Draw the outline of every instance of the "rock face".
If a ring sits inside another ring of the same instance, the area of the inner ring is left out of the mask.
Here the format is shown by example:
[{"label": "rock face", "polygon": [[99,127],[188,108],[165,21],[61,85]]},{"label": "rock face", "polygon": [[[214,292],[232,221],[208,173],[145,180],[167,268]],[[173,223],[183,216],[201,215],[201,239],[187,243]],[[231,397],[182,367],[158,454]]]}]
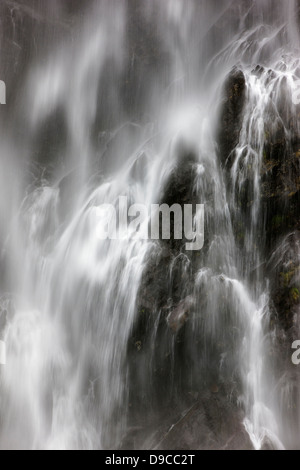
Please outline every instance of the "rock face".
[{"label": "rock face", "polygon": [[[265,223],[264,227],[266,240],[266,254],[272,255],[272,262],[266,265],[266,274],[271,280],[271,296],[281,325],[286,333],[295,327],[296,310],[299,303],[299,280],[296,276],[299,264],[298,246],[300,221],[299,215],[300,189],[300,151],[297,133],[287,109],[282,109],[282,121],[286,127],[277,122],[272,131],[266,130],[266,137],[261,178],[261,204]],[[285,128],[290,130],[290,135],[287,135]]]},{"label": "rock face", "polygon": [[168,325],[172,331],[172,332],[177,333],[182,327],[188,319],[189,313],[192,308],[195,304],[195,300],[192,296],[188,296],[178,304],[169,314],[167,318],[167,321]]},{"label": "rock face", "polygon": [[[258,217],[261,222],[257,228],[257,236],[262,263],[260,267],[262,279],[269,279],[271,318],[271,328],[273,328],[274,348],[271,359],[276,358],[278,376],[288,377],[292,389],[299,379],[297,369],[291,362],[291,345],[294,340],[299,339],[300,297],[300,235],[299,231],[300,221],[300,151],[299,132],[297,125],[300,116],[298,106],[293,107],[285,82],[283,80],[280,85],[281,101],[277,102],[276,112],[271,107],[266,113],[264,121],[264,139],[263,158],[260,174],[260,211]],[[221,114],[221,131],[219,135],[220,161],[226,166],[228,191],[231,191],[232,183],[230,171],[234,160],[234,150],[239,138],[241,117],[245,99],[244,93],[245,83],[241,73],[234,70],[229,76],[224,87],[224,99]],[[250,193],[238,193],[236,199],[245,224],[249,218],[252,202]],[[266,72],[262,67],[257,67],[252,73],[259,76],[264,73],[272,77],[273,71]],[[284,413],[293,420],[287,401],[283,400]],[[239,226],[237,222],[234,226],[236,241],[240,241]],[[290,399],[296,404],[298,402],[295,385]],[[279,381],[279,387],[282,387],[282,396],[284,396],[285,384]]]},{"label": "rock face", "polygon": [[[161,416],[162,407],[178,407],[178,400],[187,403],[186,398],[193,388],[188,378],[192,359],[187,346],[188,330],[195,312],[201,310],[201,300],[192,297],[195,275],[201,265],[196,255],[184,252],[182,240],[175,240],[171,235],[171,240],[160,240],[147,264],[140,289],[137,320],[129,347],[130,383],[135,385],[130,391],[132,406],[132,426],[136,426],[141,411],[151,402],[155,411]],[[282,371],[290,361],[291,340],[297,338],[300,296],[299,276],[300,254],[295,257],[299,241],[299,204],[300,174],[297,129],[288,105],[278,103],[279,117],[270,110],[265,121],[263,159],[260,169],[259,221],[256,230],[262,263],[260,267],[262,279],[269,278],[272,315],[271,324],[274,328],[275,345],[280,351],[281,362],[278,369]],[[162,449],[173,448],[247,448],[251,447],[241,424],[243,416],[241,411],[228,404],[228,396],[233,385],[220,380],[218,363],[221,351],[210,349],[211,368],[215,373],[206,373],[206,388],[196,387],[198,398],[193,400],[191,410],[160,438],[158,446]],[[232,200],[232,189],[231,170],[235,160],[235,149],[239,142],[246,104],[246,78],[241,70],[234,68],[227,78],[224,85],[218,136],[219,158],[225,172],[228,200]],[[197,159],[191,150],[185,148],[165,186],[161,201],[171,205],[175,203],[195,203],[196,199],[192,189],[195,176],[194,164]],[[253,204],[253,183],[249,178],[233,196],[237,210],[232,216],[234,234],[238,246],[244,249],[245,235],[240,232],[247,229]],[[151,356],[153,370],[151,398],[147,389],[149,382],[142,384],[141,378]],[[197,358],[205,354],[201,338],[197,339]],[[266,72],[272,78],[272,73],[257,66],[252,72],[256,77]],[[206,233],[215,233],[214,221],[207,220]],[[226,416],[231,417],[233,428],[223,429],[222,419],[227,422]],[[214,419],[218,425],[220,434],[214,432]],[[217,416],[209,417],[215,408]],[[285,132],[290,125],[291,133]],[[240,388],[237,383],[236,395]],[[177,396],[172,395],[175,388]],[[155,332],[150,338],[149,332]],[[170,381],[170,369],[173,375]]]},{"label": "rock face", "polygon": [[291,342],[298,338],[299,319],[300,293],[300,232],[296,230],[282,239],[277,248],[274,252],[269,264],[269,269],[273,271],[272,285],[273,301],[278,313],[278,319],[280,325],[288,335]]},{"label": "rock face", "polygon": [[[126,435],[122,444],[123,448],[138,448],[143,445],[151,446],[163,449],[214,448],[252,448],[242,425],[243,411],[236,406],[239,386],[225,368],[220,374],[223,349],[231,349],[229,344],[224,345],[221,340],[207,344],[201,329],[204,320],[199,317],[214,314],[206,305],[207,299],[204,291],[195,292],[196,275],[203,266],[203,257],[207,256],[208,250],[206,246],[199,252],[187,252],[184,248],[185,240],[175,240],[172,231],[170,240],[160,239],[151,251],[145,267],[138,296],[137,315],[128,349],[129,374],[128,379],[130,410],[129,418],[130,432]],[[199,203],[195,189],[195,182],[197,167],[197,154],[191,149],[179,144],[173,170],[167,179],[159,201],[170,205],[177,203],[182,205]],[[208,207],[214,197],[208,164],[202,188],[201,197],[206,197]],[[210,239],[217,231],[213,207],[206,214],[206,239]],[[234,331],[228,342],[235,340]],[[224,316],[227,307],[221,306]],[[231,421],[230,426],[226,425],[227,420]],[[229,403],[229,396],[234,397]],[[141,415],[143,422],[141,427]]]},{"label": "rock face", "polygon": [[[300,191],[300,153],[299,136],[297,125],[299,114],[298,106],[293,112],[291,99],[286,89],[286,84],[283,79],[280,85],[280,95],[282,99],[278,102],[276,111],[270,107],[266,114],[264,124],[264,147],[260,178],[260,212],[259,217],[263,222],[259,228],[258,237],[262,242],[261,247],[261,256],[272,262],[266,263],[264,277],[271,279],[271,297],[281,325],[286,333],[294,326],[295,313],[298,303],[298,279],[296,275],[298,268],[298,264],[296,247],[300,222],[299,213]],[[224,97],[220,117],[219,147],[220,153],[220,160],[227,170],[227,185],[230,192],[232,183],[230,173],[235,157],[235,149],[239,140],[245,102],[245,77],[241,71],[234,68],[229,75],[224,85],[223,93]],[[246,222],[252,202],[250,193],[241,191],[237,196],[237,202]],[[252,71],[252,75],[274,78],[272,70],[266,71],[262,66],[258,66]],[[237,240],[239,239],[238,226],[235,226]]]},{"label": "rock face", "polygon": [[185,451],[190,449],[197,450],[252,450],[253,447],[242,423],[243,413],[227,399],[225,390],[221,390],[219,394],[208,390],[195,394],[199,397],[194,399],[194,403],[186,409],[181,409],[177,406],[165,412],[164,418],[152,416],[152,424],[148,428],[138,427],[132,427],[124,437],[121,448],[124,449],[137,449],[141,448],[157,450],[170,450]]},{"label": "rock face", "polygon": [[[175,375],[181,377],[179,381],[181,387],[184,381],[184,376],[189,372],[180,349],[184,346],[185,324],[193,308],[194,300],[192,296],[196,261],[193,252],[188,252],[184,250],[185,239],[174,240],[174,226],[171,222],[171,235],[170,240],[160,239],[154,247],[146,264],[139,291],[137,310],[137,320],[133,330],[128,350],[128,362],[130,366],[131,401],[135,404],[135,412],[147,405],[149,399],[153,402],[161,402],[159,406],[172,395],[172,382],[165,377],[170,376],[170,369],[174,368]],[[181,148],[177,149],[178,155],[177,162],[167,181],[159,202],[171,206],[175,203],[182,205],[195,203],[194,183],[195,175],[195,156],[191,150]],[[153,374],[153,389],[149,391],[148,376],[145,384],[141,379],[146,368],[149,368],[149,375]],[[153,367],[149,367],[149,360],[152,355]],[[176,366],[171,365],[175,354]],[[165,392],[162,397],[162,388]]]},{"label": "rock face", "polygon": [[207,392],[182,416],[168,431],[163,437],[156,448],[159,450],[186,450],[190,449],[211,450],[252,450],[253,446],[242,424],[242,412],[224,399],[224,395],[219,395]]}]

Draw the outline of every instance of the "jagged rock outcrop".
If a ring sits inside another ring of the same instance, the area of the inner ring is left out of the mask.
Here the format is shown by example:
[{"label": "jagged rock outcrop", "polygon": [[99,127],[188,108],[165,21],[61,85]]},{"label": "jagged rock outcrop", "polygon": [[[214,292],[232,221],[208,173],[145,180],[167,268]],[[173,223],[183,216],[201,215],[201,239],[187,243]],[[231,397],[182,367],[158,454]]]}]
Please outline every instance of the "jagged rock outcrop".
[{"label": "jagged rock outcrop", "polygon": [[166,410],[163,417],[152,416],[152,422],[145,427],[131,427],[124,437],[121,445],[121,449],[137,449],[141,448],[157,450],[221,450],[252,450],[253,446],[247,433],[242,423],[243,419],[243,413],[241,409],[228,400],[226,390],[213,389],[190,393],[190,397],[185,404],[192,403],[185,410],[177,406]]},{"label": "jagged rock outcrop", "polygon": [[[292,342],[297,339],[299,335],[300,317],[299,318],[300,310],[300,232],[296,230],[283,238],[275,248],[267,266],[270,275],[271,283],[271,297],[272,303],[275,309],[275,315],[274,322],[277,328],[282,328],[285,333],[285,337],[287,345],[291,346]],[[290,356],[290,350],[286,353]]]},{"label": "jagged rock outcrop", "polygon": [[241,128],[243,115],[243,110],[245,103],[245,93],[246,85],[244,73],[235,66],[228,76],[225,82],[223,90],[223,98],[220,117],[218,137],[220,152],[220,158],[221,162],[225,167],[226,163],[230,167],[232,163],[232,152],[237,145]]},{"label": "jagged rock outcrop", "polygon": [[[162,239],[158,240],[147,261],[142,278],[137,301],[137,316],[128,349],[132,388],[131,393],[132,400],[137,408],[146,405],[148,398],[153,402],[162,401],[161,390],[165,389],[164,398],[171,397],[172,382],[169,371],[173,368],[178,379],[178,386],[184,382],[183,376],[189,371],[186,367],[184,355],[179,353],[184,344],[185,326],[189,314],[193,307],[193,277],[195,273],[195,255],[185,250],[185,239],[174,239],[174,225],[171,221],[171,236],[169,240]],[[163,191],[158,202],[168,204],[171,208],[172,204],[192,204],[196,202],[194,189],[195,170],[194,165],[196,158],[192,151],[179,147],[177,163],[168,178]],[[153,385],[152,396],[147,398],[148,391],[143,389],[141,382],[142,372],[148,365],[150,356],[155,364],[149,373],[153,375],[152,383]],[[175,357],[176,366],[172,367],[173,353]],[[154,337],[148,332],[155,331]],[[172,354],[173,342],[175,349]],[[174,343],[174,333],[176,333],[176,338]]]},{"label": "jagged rock outcrop", "polygon": [[[264,147],[260,178],[260,210],[257,236],[260,241],[260,251],[262,260],[269,260],[272,255],[273,264],[269,262],[264,265],[264,276],[271,280],[271,298],[281,326],[285,332],[289,331],[293,328],[295,320],[295,313],[298,303],[298,287],[293,275],[297,267],[298,262],[295,258],[295,245],[300,224],[299,212],[300,192],[300,151],[298,125],[299,111],[297,106],[293,108],[290,96],[287,89],[286,83],[283,79],[280,83],[280,99],[276,104],[276,110],[272,103],[266,111],[264,122]],[[230,73],[224,85],[224,98],[220,115],[220,126],[219,139],[220,159],[223,165],[226,163],[227,186],[229,193],[232,189],[232,184],[230,171],[233,164],[235,155],[234,150],[238,143],[241,129],[241,121],[245,104],[245,78],[242,72],[235,68]],[[245,181],[242,187],[236,192],[235,196],[240,215],[232,214],[236,240],[241,246],[244,241],[240,219],[242,217],[244,227],[247,227],[253,200],[253,195],[249,188],[251,184],[250,179]],[[274,79],[274,72],[258,66],[251,72],[260,78],[264,74],[264,80]],[[280,250],[279,246],[284,247],[285,256]]]}]

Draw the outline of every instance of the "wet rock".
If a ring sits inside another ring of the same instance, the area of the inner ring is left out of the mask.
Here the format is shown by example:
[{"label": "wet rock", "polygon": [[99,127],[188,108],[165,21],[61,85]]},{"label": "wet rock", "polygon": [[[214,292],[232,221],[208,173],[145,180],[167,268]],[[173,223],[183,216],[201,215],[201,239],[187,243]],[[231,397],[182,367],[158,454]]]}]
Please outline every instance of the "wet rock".
[{"label": "wet rock", "polygon": [[300,151],[293,153],[288,153],[284,151],[281,155],[282,160],[269,158],[266,156],[262,170],[261,198],[264,214],[267,246],[272,251],[281,238],[294,230],[299,230],[300,226],[299,215],[300,187]]},{"label": "wet rock", "polygon": [[259,77],[262,75],[265,70],[263,66],[259,65],[257,65],[252,71],[251,73],[256,76]]},{"label": "wet rock", "polygon": [[[162,421],[162,409],[173,406],[174,388],[181,399],[186,391],[190,400],[197,395],[190,395],[189,390],[198,390],[197,402],[176,420],[171,412],[163,431],[151,439],[157,449],[232,449],[253,448],[243,426],[243,413],[228,400],[228,395],[220,384],[219,369],[221,355],[229,347],[207,347],[206,352],[210,358],[210,371],[201,370],[200,376],[205,377],[208,393],[198,392],[199,383],[188,383],[193,358],[200,357],[203,350],[203,338],[194,338],[189,351],[189,343],[192,321],[187,321],[192,316],[193,300],[189,295],[193,290],[194,273],[198,270],[193,254],[185,254],[182,240],[159,240],[146,264],[138,299],[137,321],[133,331],[130,353],[130,395],[134,410],[132,416],[139,416],[151,404],[160,417],[158,424]],[[290,340],[296,337],[299,325],[300,290],[298,273],[299,263],[294,259],[298,235],[287,241],[288,248],[285,254],[276,250],[281,241],[290,233],[300,229],[299,214],[300,164],[300,151],[290,143],[285,126],[286,116],[281,119],[270,109],[264,123],[265,141],[263,160],[261,170],[261,210],[257,231],[262,257],[275,253],[271,264],[263,261],[258,267],[271,282],[271,299],[273,312],[271,320],[284,362],[290,360]],[[245,102],[245,76],[239,69],[234,68],[225,82],[218,139],[221,163],[229,170],[232,162],[231,155],[239,140]],[[179,152],[174,168],[165,185],[160,201],[169,204],[195,203],[195,195],[193,191],[194,169],[197,160],[194,150],[182,148]],[[243,192],[238,195],[236,217],[233,221],[234,232],[242,247],[249,222],[253,187],[247,180]],[[259,65],[254,72],[257,76],[265,72]],[[145,429],[142,433],[143,438],[148,434]],[[269,443],[265,442],[264,447],[269,449]],[[176,267],[174,260],[181,260]],[[147,368],[150,361],[153,370]],[[147,369],[152,379],[147,378]],[[269,353],[274,361],[275,354]],[[149,382],[153,387],[149,391]],[[201,310],[199,302],[197,311]]]},{"label": "wet rock", "polygon": [[300,306],[300,232],[296,231],[283,238],[275,249],[268,265],[268,270],[272,273],[271,280],[271,296],[273,304],[277,313],[277,324],[284,330],[287,335],[286,339],[289,347],[295,339],[298,339]]},{"label": "wet rock", "polygon": [[[232,388],[223,383],[212,387],[189,391],[186,395],[181,394],[180,401],[170,402],[158,411],[153,410],[148,414],[143,410],[143,422],[141,426],[140,415],[137,415],[129,427],[122,441],[122,449],[185,450],[245,450],[252,450],[253,446],[243,424],[244,414],[241,408],[236,405],[236,396],[232,396]],[[229,392],[232,399],[228,399]]]},{"label": "wet rock", "polygon": [[231,160],[231,154],[238,142],[242,124],[243,110],[245,102],[245,94],[246,86],[245,77],[242,71],[235,67],[232,69],[225,82],[223,92],[223,101],[221,106],[220,121],[218,136],[221,163],[225,166],[227,163],[230,168]]},{"label": "wet rock", "polygon": [[173,333],[177,333],[182,327],[188,319],[189,313],[191,309],[195,304],[194,298],[192,296],[188,296],[177,305],[170,313],[167,318],[168,327],[169,326]]},{"label": "wet rock", "polygon": [[[182,239],[174,239],[174,222],[171,213],[171,231],[169,240],[160,239],[147,260],[141,283],[138,303],[140,307],[149,309],[153,311],[163,309],[168,303],[168,299],[171,299],[171,304],[175,305],[185,299],[192,288],[187,292],[188,286],[192,279],[194,269],[193,264],[194,260],[193,258],[194,252],[189,252],[185,250],[185,245],[186,241],[184,231],[182,234]],[[195,208],[195,204],[199,202],[196,195],[194,182],[196,177],[195,168],[196,155],[192,149],[187,148],[181,143],[176,150],[177,154],[176,163],[166,182],[165,186],[160,196],[159,204],[166,204],[170,207],[174,204],[179,204],[183,210],[185,204],[192,204]]]},{"label": "wet rock", "polygon": [[211,393],[215,393],[214,394],[219,392],[219,388],[217,384],[213,384],[210,389]]},{"label": "wet rock", "polygon": [[199,450],[232,450],[236,449],[243,450],[251,450],[253,447],[242,423],[242,412],[219,395],[208,393],[204,393],[198,401],[174,424],[170,428],[156,447],[157,450],[186,450],[190,449]]},{"label": "wet rock", "polygon": [[[180,240],[174,239],[174,225],[171,218],[171,240],[160,239],[154,245],[150,255],[145,264],[137,300],[137,314],[128,348],[128,362],[130,366],[129,395],[133,405],[131,415],[141,414],[145,408],[150,409],[150,403],[155,410],[168,405],[175,389],[179,392],[185,385],[191,364],[186,355],[185,332],[186,323],[193,302],[189,295],[193,290],[193,279],[195,271],[194,262],[194,253],[185,251],[185,239]],[[169,176],[158,202],[168,204],[171,208],[172,204],[193,204],[196,200],[194,190],[194,181],[195,175],[194,164],[196,157],[192,151],[184,152],[180,146],[173,170]],[[137,342],[141,342],[142,347],[139,352],[136,346]],[[173,377],[169,374],[173,369]]]},{"label": "wet rock", "polygon": [[[271,312],[270,325],[272,332],[272,349],[270,352],[270,358],[278,375],[277,382],[278,395],[285,398],[281,401],[281,411],[285,418],[290,424],[290,429],[298,429],[298,424],[295,423],[295,412],[299,407],[299,366],[292,363],[292,345],[295,340],[299,340],[300,322],[300,232],[296,230],[279,240],[266,267],[267,276],[270,280],[270,286]],[[294,448],[295,442],[290,448]]]}]

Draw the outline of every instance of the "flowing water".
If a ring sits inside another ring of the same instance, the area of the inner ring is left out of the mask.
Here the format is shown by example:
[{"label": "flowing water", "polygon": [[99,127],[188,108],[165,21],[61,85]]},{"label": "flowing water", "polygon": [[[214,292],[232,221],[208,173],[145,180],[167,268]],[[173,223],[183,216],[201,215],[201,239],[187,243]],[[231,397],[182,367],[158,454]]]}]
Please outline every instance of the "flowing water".
[{"label": "flowing water", "polygon": [[[6,319],[3,334],[8,362],[0,371],[0,448],[59,449],[95,449],[118,446],[126,430],[130,400],[130,364],[127,349],[137,316],[143,275],[150,259],[161,256],[161,244],[125,233],[119,240],[100,240],[97,234],[100,205],[107,203],[117,206],[119,196],[127,196],[130,203],[146,204],[157,203],[179,159],[181,145],[194,155],[192,185],[197,202],[205,205],[205,249],[200,250],[194,277],[185,282],[184,272],[189,274],[191,259],[183,253],[172,258],[168,266],[170,298],[172,294],[172,280],[179,268],[181,275],[180,298],[192,295],[195,300],[195,311],[186,326],[185,337],[191,384],[195,387],[217,376],[237,386],[236,402],[243,411],[243,424],[256,450],[268,444],[277,449],[288,447],[280,408],[275,367],[268,354],[271,344],[269,286],[260,267],[264,260],[264,241],[260,201],[261,179],[267,126],[281,125],[288,146],[291,138],[288,123],[283,118],[282,107],[292,119],[296,112],[291,99],[299,68],[299,36],[295,1],[273,1],[152,0],[148,2],[100,0],[88,4],[67,38],[52,38],[44,56],[32,59],[27,69],[19,99],[1,138],[0,212],[1,270],[1,310]],[[217,145],[217,133],[223,83],[234,65],[243,71],[245,79],[245,104],[239,141],[231,156],[230,184],[226,183],[226,165],[221,165]],[[150,343],[164,342],[161,353],[154,353],[150,346],[141,364],[136,387],[144,387],[151,396],[153,384],[152,371],[170,346],[171,355],[168,393],[177,386],[174,335],[167,339],[158,335],[162,312],[159,302],[153,306],[147,332]],[[247,214],[243,213],[238,201],[246,184],[251,203]],[[243,241],[238,247],[233,231],[237,219],[243,224]],[[56,131],[49,138],[45,125],[52,122]]]}]

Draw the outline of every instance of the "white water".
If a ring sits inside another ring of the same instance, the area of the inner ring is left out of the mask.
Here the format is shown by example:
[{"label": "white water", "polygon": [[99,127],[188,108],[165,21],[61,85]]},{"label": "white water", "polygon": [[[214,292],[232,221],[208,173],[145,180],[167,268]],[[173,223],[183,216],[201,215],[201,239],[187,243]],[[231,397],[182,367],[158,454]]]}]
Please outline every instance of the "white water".
[{"label": "white water", "polygon": [[[146,76],[140,68],[137,83],[145,91],[135,118],[131,116],[123,103],[120,90],[125,78],[123,74],[129,56],[133,69],[138,66],[129,46],[126,3],[122,1],[98,1],[82,21],[72,41],[54,45],[49,59],[31,64],[20,108],[21,119],[27,128],[25,142],[14,142],[14,126],[1,145],[0,208],[2,245],[5,275],[1,304],[9,313],[4,335],[7,349],[7,365],[0,369],[0,448],[59,449],[93,449],[117,446],[125,429],[128,403],[126,349],[135,318],[137,295],[148,254],[158,249],[153,243],[131,238],[105,242],[98,239],[96,209],[103,203],[116,204],[120,195],[126,195],[132,202],[148,204],[156,201],[176,161],[177,142],[182,139],[197,155],[195,186],[199,203],[205,203],[207,218],[213,219],[214,229],[208,233],[208,251],[202,255],[194,289],[199,316],[190,323],[191,340],[201,334],[207,347],[207,357],[200,358],[210,367],[209,344],[223,342],[222,360],[241,383],[240,405],[245,413],[244,425],[256,450],[268,443],[279,449],[284,447],[284,436],[280,428],[272,367],[268,362],[269,330],[268,286],[258,270],[254,280],[250,280],[250,272],[262,262],[258,239],[260,176],[265,138],[264,126],[270,109],[277,120],[282,119],[278,111],[284,77],[289,95],[299,72],[299,40],[292,1],[279,2],[275,10],[269,0],[252,3],[168,0],[163,2],[152,0],[142,10],[142,14],[159,38],[158,52],[163,55],[160,73],[148,67]],[[226,194],[223,171],[218,159],[215,139],[222,84],[234,64],[243,69],[246,81],[246,102],[240,139],[234,154],[231,191]],[[35,135],[42,131],[40,125],[57,110],[61,110],[66,127],[67,141],[50,176],[41,177],[25,191],[28,183],[27,173]],[[249,176],[252,182],[253,201],[242,251],[236,247],[232,230],[231,214],[239,215],[235,194]],[[99,116],[110,121],[100,132],[96,145],[91,132]],[[237,330],[234,352],[226,351],[227,338]],[[259,77],[252,72],[257,64],[266,67]],[[114,71],[107,80],[106,74],[109,67]],[[200,301],[204,291],[206,296],[205,306]],[[94,168],[95,159],[98,163],[96,175]],[[287,139],[289,131],[283,122]]]}]

